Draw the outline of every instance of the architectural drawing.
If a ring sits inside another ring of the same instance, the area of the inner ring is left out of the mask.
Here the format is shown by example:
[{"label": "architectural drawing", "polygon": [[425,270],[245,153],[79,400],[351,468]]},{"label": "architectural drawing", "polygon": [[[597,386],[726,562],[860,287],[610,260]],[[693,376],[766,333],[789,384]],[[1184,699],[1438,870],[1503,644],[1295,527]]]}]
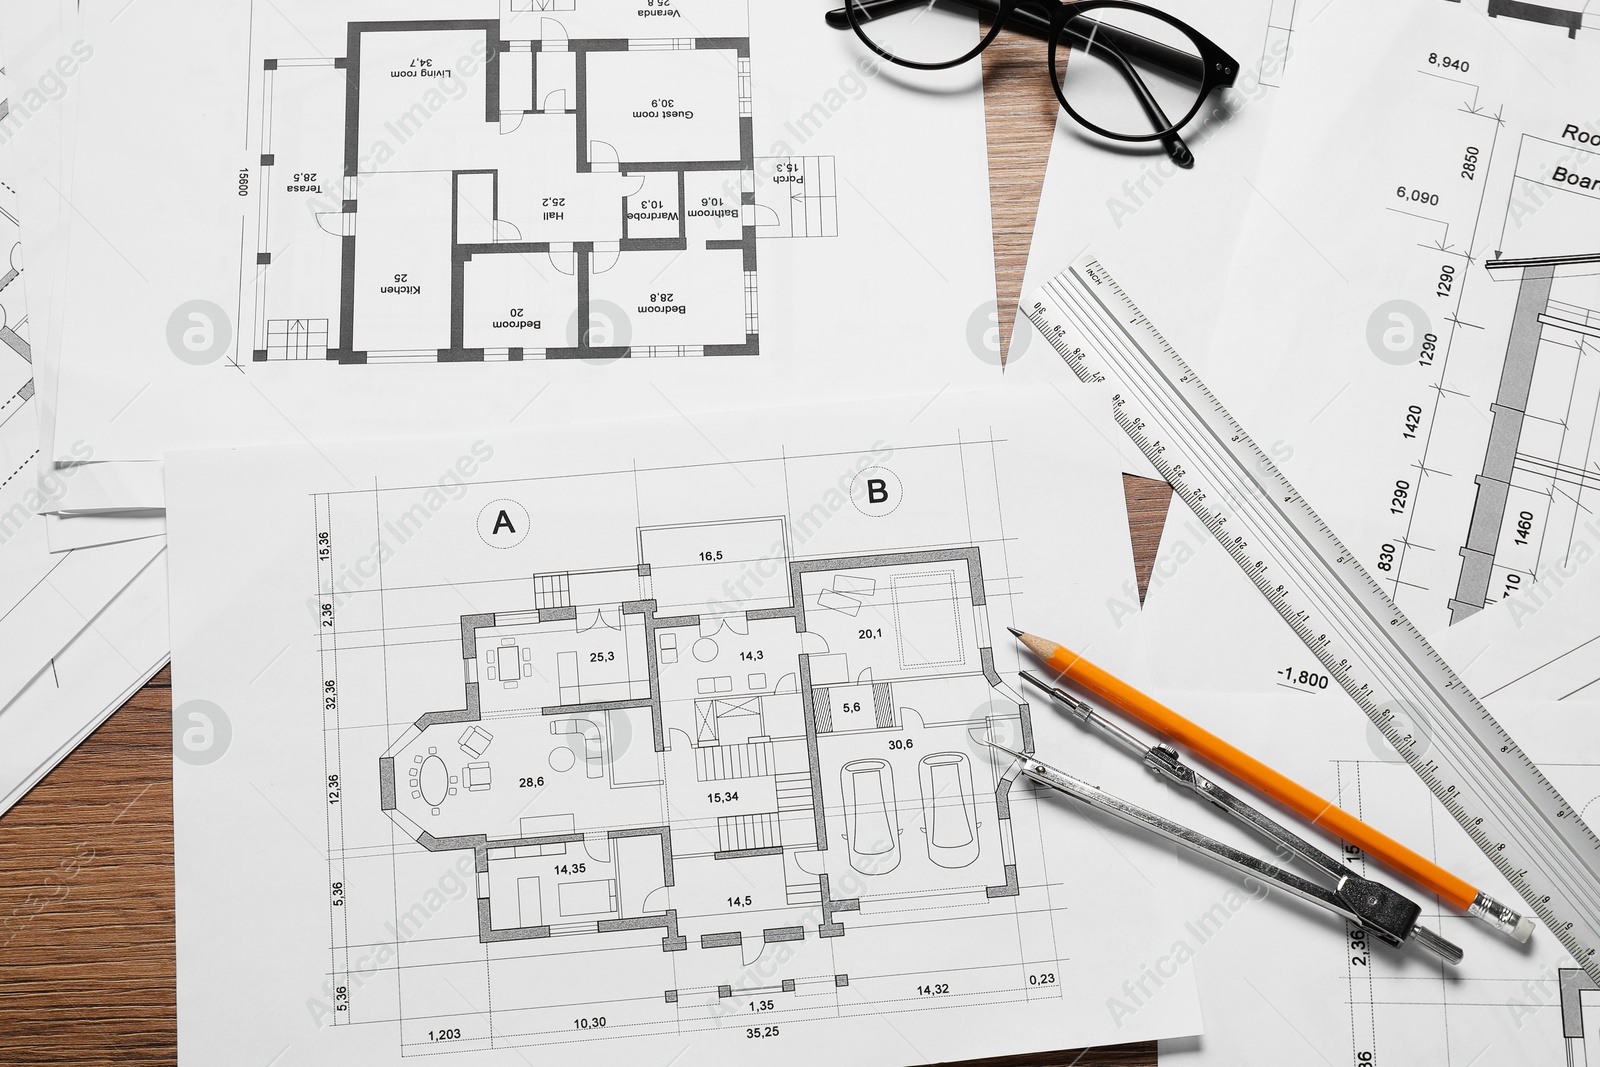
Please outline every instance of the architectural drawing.
[{"label": "architectural drawing", "polygon": [[1492,411],[1493,418],[1466,543],[1461,550],[1461,575],[1451,606],[1453,622],[1462,619],[1521,587],[1567,556],[1600,491],[1599,440],[1600,393],[1600,253],[1489,260],[1485,265],[1492,277],[1517,281],[1517,300]]},{"label": "architectural drawing", "polygon": [[[1412,145],[1416,166],[1438,169],[1442,175],[1425,188],[1397,184],[1382,210],[1390,229],[1379,237],[1395,280],[1373,285],[1374,321],[1405,323],[1411,346],[1394,365],[1411,368],[1377,404],[1397,404],[1397,437],[1378,437],[1371,446],[1382,490],[1357,505],[1366,526],[1346,536],[1365,546],[1364,562],[1395,601],[1426,629],[1454,624],[1531,585],[1580,541],[1600,483],[1596,434],[1600,403],[1600,248],[1593,237],[1600,225],[1600,177],[1588,147],[1595,135],[1556,106],[1540,111],[1510,76],[1486,61],[1475,65],[1438,51],[1414,70],[1408,107],[1433,123],[1427,143]],[[1402,293],[1408,298],[1390,306],[1381,294]]]},{"label": "architectural drawing", "polygon": [[[1349,929],[1343,946],[1335,940],[1324,960],[1336,973],[1349,1011],[1338,1013],[1349,1040],[1343,1051],[1355,1062],[1404,1062],[1422,1065],[1470,1062],[1511,1062],[1560,1067],[1585,1067],[1584,1034],[1596,1035],[1600,998],[1582,971],[1572,967],[1570,956],[1543,931],[1536,933],[1527,953],[1484,938],[1471,939],[1466,964],[1456,970],[1373,947],[1358,929]],[[1409,840],[1430,843],[1432,857],[1449,866],[1473,847],[1454,829],[1399,757],[1393,760],[1337,759],[1338,804],[1358,810],[1381,811]],[[1592,797],[1600,788],[1595,766],[1575,762],[1550,768],[1558,784],[1572,796]],[[1472,922],[1430,897],[1424,905],[1426,920],[1449,928]],[[1356,849],[1346,848],[1347,859],[1357,868],[1383,878],[1385,869],[1369,863]],[[1593,818],[1595,801],[1589,800],[1582,814]]]},{"label": "architectural drawing", "polygon": [[837,227],[834,165],[828,156],[756,157],[749,34],[744,6],[714,0],[678,0],[624,12],[585,0],[556,5],[508,0],[500,18],[349,22],[345,41],[328,43],[331,59],[265,58],[260,68],[260,201],[254,293],[252,360],[443,361],[757,355],[760,348],[757,237],[834,237]]},{"label": "architectural drawing", "polygon": [[[944,997],[995,1005],[1061,997],[1051,878],[1033,792],[985,739],[1032,751],[1031,709],[1000,673],[990,611],[1011,590],[995,491],[967,475],[971,511],[945,508],[937,521],[898,514],[905,484],[961,485],[965,446],[952,443],[879,465],[872,459],[792,455],[749,465],[750,484],[692,467],[478,486],[457,527],[430,517],[426,487],[317,495],[317,590],[327,791],[330,975],[314,1012],[329,1025],[397,1021],[404,1053],[433,1048],[445,1032],[453,1049],[490,1048],[584,1040],[937,1008]],[[633,525],[594,524],[580,536],[554,517],[584,513],[566,492],[637,517]],[[556,969],[568,994],[557,1004],[528,999]]]},{"label": "architectural drawing", "polygon": [[1600,479],[1600,359],[1600,247],[1594,236],[1600,226],[1600,180],[1584,147],[1593,136],[1575,123],[1565,123],[1549,137],[1522,132],[1508,156],[1508,183],[1502,217],[1498,218],[1494,254],[1483,259],[1484,274],[1503,292],[1484,294],[1498,303],[1515,286],[1507,323],[1492,396],[1485,395],[1492,415],[1469,525],[1460,552],[1460,573],[1450,605],[1452,624],[1532,584],[1548,568],[1565,560],[1591,514]]},{"label": "architectural drawing", "polygon": [[1580,30],[1592,31],[1600,28],[1600,5],[1596,5],[1593,0],[1557,0],[1553,2],[1530,2],[1526,0],[1489,0],[1487,9],[1490,17],[1505,17],[1558,27],[1565,30],[1569,38],[1575,38]]},{"label": "architectural drawing", "polygon": [[[484,941],[659,929],[665,951],[682,951],[694,936],[703,948],[842,935],[863,894],[885,896],[981,888],[989,899],[1019,894],[1010,813],[1011,778],[994,779],[989,759],[974,758],[966,712],[990,698],[1015,704],[1015,713],[981,723],[1031,745],[1027,706],[993,669],[993,649],[978,643],[988,631],[980,552],[974,547],[787,563],[789,594],[716,602],[728,567],[719,562],[681,563],[693,546],[712,542],[758,550],[787,539],[783,519],[758,519],[710,526],[639,530],[642,563],[613,571],[535,575],[536,603],[525,610],[461,618],[464,708],[423,715],[378,761],[382,805],[407,836],[429,851],[470,850],[478,874],[480,938]],[[726,904],[753,885],[773,888],[773,897],[743,911]]]}]

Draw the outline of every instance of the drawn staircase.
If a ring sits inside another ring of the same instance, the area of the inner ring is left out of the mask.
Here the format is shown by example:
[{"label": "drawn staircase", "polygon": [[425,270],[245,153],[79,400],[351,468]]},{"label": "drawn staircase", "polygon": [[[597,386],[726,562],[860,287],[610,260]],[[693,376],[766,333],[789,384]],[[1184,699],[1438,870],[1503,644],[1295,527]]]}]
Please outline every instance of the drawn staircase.
[{"label": "drawn staircase", "polygon": [[761,813],[718,817],[717,822],[719,845],[719,851],[740,851],[778,847],[781,843],[778,827],[778,812]]},{"label": "drawn staircase", "polygon": [[827,876],[811,877],[802,874],[802,882],[786,882],[786,898],[788,906],[820,905],[822,900],[821,883]]},{"label": "drawn staircase", "polygon": [[743,744],[702,746],[694,749],[698,780],[703,782],[735,780],[770,775],[773,761],[771,741],[763,741]]},{"label": "drawn staircase", "polygon": [[809,772],[780,773],[775,779],[778,806],[779,812],[800,811],[811,811],[813,804],[813,796]]}]

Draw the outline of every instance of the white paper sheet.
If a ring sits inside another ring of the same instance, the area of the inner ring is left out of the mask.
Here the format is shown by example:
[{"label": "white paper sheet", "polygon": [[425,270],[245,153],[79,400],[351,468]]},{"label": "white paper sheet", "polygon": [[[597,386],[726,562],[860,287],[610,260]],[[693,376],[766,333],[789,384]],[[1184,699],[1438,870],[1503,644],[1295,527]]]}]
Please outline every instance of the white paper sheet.
[{"label": "white paper sheet", "polygon": [[[1065,269],[1089,247],[1117,254],[1117,275],[1143,291],[1165,293],[1178,303],[1173,341],[1186,351],[1203,353],[1226,295],[1227,269],[1251,194],[1250,181],[1266,151],[1273,101],[1293,64],[1296,15],[1307,22],[1306,5],[1278,0],[1251,0],[1223,5],[1199,0],[1179,0],[1161,9],[1182,19],[1230,53],[1242,65],[1233,88],[1213,94],[1198,117],[1181,131],[1195,156],[1194,168],[1180,171],[1160,146],[1108,146],[1064,114],[1059,117],[1040,200],[1022,293],[1027,294]],[[1026,380],[1044,371],[1054,372],[1050,350],[1030,324],[1020,319],[1007,370]]]},{"label": "white paper sheet", "polygon": [[[175,774],[181,1055],[204,1062],[270,1057],[289,1045],[300,1063],[378,1063],[448,1045],[486,1063],[516,1063],[551,1048],[570,1064],[644,1060],[903,1063],[1124,1040],[1195,1027],[1186,972],[1135,1011],[1121,985],[1166,949],[1169,913],[1140,849],[1004,780],[970,726],[1059,746],[1068,724],[1043,708],[1024,719],[1014,685],[1018,650],[1002,628],[1024,612],[1123,671],[1141,674],[1140,643],[1101,625],[1097,606],[1132,573],[1116,463],[1089,435],[1049,424],[1036,405],[996,395],[938,397],[582,428],[580,450],[509,436],[170,455],[176,714],[182,728]],[[1070,490],[1039,500],[1030,468],[1043,461]],[[663,870],[660,829],[671,843],[672,875]]]},{"label": "white paper sheet", "polygon": [[[41,402],[35,380],[40,361],[30,343],[32,334],[19,229],[17,196],[9,181],[0,181],[0,247],[6,258],[0,266],[0,649],[0,707],[17,695],[160,550],[160,542],[121,544],[102,549],[52,553],[45,512],[66,493],[75,471],[52,472],[40,479]],[[0,168],[9,162],[9,152],[0,152]]]},{"label": "white paper sheet", "polygon": [[[1162,1064],[1404,1063],[1560,1063],[1573,1010],[1593,996],[1550,933],[1538,930],[1526,952],[1428,899],[1426,922],[1466,949],[1466,960],[1449,979],[1425,955],[1375,950],[1363,955],[1371,980],[1363,985],[1344,923],[1323,921],[1298,902],[1251,893],[1252,885],[1193,862],[1170,883],[1174,895],[1191,903],[1192,925],[1178,935],[1200,981],[1208,1025],[1204,1038],[1161,1043]],[[1326,673],[1206,531],[1176,502],[1161,546],[1139,624],[1149,644],[1150,691],[1193,718],[1330,799],[1334,799],[1502,899],[1515,900],[1503,879]],[[1528,621],[1526,635],[1501,633],[1512,614],[1483,613],[1442,635],[1440,648],[1563,793],[1592,817],[1590,798],[1600,791],[1600,737],[1591,725],[1598,706],[1576,698],[1559,705],[1517,699],[1540,675],[1496,692],[1480,687],[1484,667],[1507,663],[1492,639],[1515,638],[1519,647],[1536,648],[1545,637],[1533,628],[1582,613],[1581,575]],[[1168,799],[1143,802],[1261,856],[1263,847],[1169,790]],[[1494,635],[1479,663],[1463,655],[1464,641],[1473,635]],[[1379,869],[1376,873],[1404,891],[1404,884]],[[1338,855],[1341,842],[1325,839],[1328,850]]]},{"label": "white paper sheet", "polygon": [[1456,665],[1464,681],[1487,700],[1593,701],[1600,695],[1600,568],[1576,565],[1544,574],[1539,582],[1513,594],[1497,612],[1483,612],[1437,635],[1436,647]]},{"label": "white paper sheet", "polygon": [[[694,0],[667,17],[584,6],[557,11],[510,2],[293,4],[255,10],[160,1],[121,13],[85,11],[82,33],[94,53],[76,69],[75,173],[62,290],[60,441],[88,440],[101,460],[158,459],[166,447],[283,442],[449,428],[533,426],[547,421],[748,406],[751,402],[885,394],[997,376],[969,327],[994,301],[983,116],[977,66],[940,76],[881,71],[854,35],[824,25],[825,5],[752,5]],[[575,309],[583,290],[596,346],[631,344],[635,359],[535,359],[579,344]],[[173,100],[168,121],[146,130],[125,89],[131,76]],[[202,141],[216,148],[181,198],[168,195],[170,161]],[[366,97],[354,130],[345,128],[346,69]],[[480,174],[452,193],[450,171],[500,171],[497,194]],[[354,227],[354,276],[342,280],[343,229]],[[583,99],[566,87],[577,54],[585,57]],[[489,34],[510,46],[489,65],[479,57]],[[450,249],[477,249],[454,284]],[[469,211],[454,244],[447,231],[458,200]],[[406,30],[393,22],[452,19],[450,27]],[[125,177],[115,187],[83,178],[110,167]],[[472,358],[482,349],[486,365],[441,362],[439,352]],[[547,90],[530,103],[532,69]],[[96,315],[72,313],[93,292]],[[362,365],[321,358],[343,350]]]},{"label": "white paper sheet", "polygon": [[12,700],[0,710],[0,815],[4,814],[155,674],[168,659],[167,602],[167,574],[164,553],[159,555]]},{"label": "white paper sheet", "polygon": [[[1277,893],[1262,900],[1222,870],[1193,863],[1173,892],[1218,901],[1186,930],[1209,1024],[1203,1037],[1160,1044],[1161,1064],[1244,1066],[1292,1063],[1404,1063],[1427,1067],[1466,1063],[1551,1064],[1592,1062],[1596,1026],[1593,989],[1552,935],[1541,929],[1522,947],[1405,883],[1358,854],[1351,865],[1423,903],[1423,923],[1464,948],[1464,961],[1452,968],[1416,948],[1397,950],[1352,935],[1346,924]],[[1493,894],[1516,900],[1497,871],[1341,693],[1298,697],[1171,693],[1168,700],[1212,729]],[[1574,702],[1562,705],[1510,702],[1496,708],[1559,789],[1591,807],[1600,787],[1600,743],[1591,725],[1599,706]],[[1196,824],[1212,833],[1223,821],[1170,790],[1167,814],[1192,809]],[[1217,835],[1265,856],[1271,853],[1247,838],[1218,830]],[[1330,854],[1341,855],[1341,841],[1316,838]]]},{"label": "white paper sheet", "polygon": [[[97,460],[87,441],[54,442],[60,302],[54,299],[66,257],[64,220],[72,214],[72,142],[65,132],[80,101],[75,81],[82,55],[93,53],[78,31],[76,3],[16,3],[0,4],[8,82],[18,94],[0,130],[8,158],[9,183],[28,204],[28,336],[31,345],[39,437],[39,477],[55,488],[43,505],[45,515],[89,513],[109,509],[115,514],[66,528],[58,522],[47,522],[52,552],[149,536],[160,518],[128,512],[128,507],[161,508],[160,463],[121,464]],[[54,459],[60,455],[74,458],[65,476],[56,477]]]},{"label": "white paper sheet", "polygon": [[1491,605],[1574,550],[1593,512],[1596,401],[1600,394],[1595,325],[1600,319],[1600,175],[1593,150],[1600,126],[1586,103],[1600,94],[1600,40],[1518,18],[1486,18],[1481,0],[1457,4],[1329,5],[1297,44],[1294,72],[1275,104],[1273,143],[1228,284],[1230,307],[1217,332],[1207,381],[1258,441],[1279,443],[1282,468],[1418,626],[1429,632]]},{"label": "white paper sheet", "polygon": [[145,538],[165,536],[165,517],[162,511],[115,513],[96,512],[85,514],[66,514],[46,511],[45,515],[48,540],[52,553]]}]

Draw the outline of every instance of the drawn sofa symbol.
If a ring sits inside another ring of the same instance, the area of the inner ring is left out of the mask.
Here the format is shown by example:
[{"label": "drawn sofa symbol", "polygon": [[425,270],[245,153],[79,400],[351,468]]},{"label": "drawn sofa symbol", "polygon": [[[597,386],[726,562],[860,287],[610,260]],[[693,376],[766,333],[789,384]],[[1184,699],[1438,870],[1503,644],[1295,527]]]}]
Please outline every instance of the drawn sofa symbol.
[{"label": "drawn sofa symbol", "polygon": [[849,858],[852,868],[863,874],[872,875],[888,873],[897,867],[901,857],[900,838],[891,767],[885,760],[874,758],[849,761],[841,769],[841,780]]},{"label": "drawn sofa symbol", "polygon": [[959,868],[971,864],[978,856],[979,844],[976,832],[979,825],[975,817],[970,763],[965,753],[943,752],[929,755],[919,761],[919,784],[921,795],[923,826],[929,858],[936,865],[946,868]]},{"label": "drawn sofa symbol", "polygon": [[599,726],[586,719],[563,719],[551,722],[551,733],[557,735],[581,735],[585,740],[585,761],[587,778],[601,778],[604,774],[603,745]]}]

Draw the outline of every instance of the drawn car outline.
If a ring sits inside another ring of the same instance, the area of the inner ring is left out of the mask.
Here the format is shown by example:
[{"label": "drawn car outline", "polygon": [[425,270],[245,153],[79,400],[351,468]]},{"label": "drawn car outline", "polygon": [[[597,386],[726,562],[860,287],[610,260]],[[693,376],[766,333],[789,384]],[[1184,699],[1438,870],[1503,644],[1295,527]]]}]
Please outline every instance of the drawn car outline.
[{"label": "drawn car outline", "polygon": [[847,840],[850,864],[858,872],[868,875],[889,873],[898,866],[901,858],[900,829],[896,810],[892,768],[886,760],[874,757],[851,760],[843,765],[840,772],[846,830],[843,835]]},{"label": "drawn car outline", "polygon": [[976,816],[970,761],[964,753],[948,751],[925,755],[917,764],[923,823],[922,829],[929,858],[935,865],[949,869],[965,867],[977,859],[980,848],[977,831],[981,825]]}]

